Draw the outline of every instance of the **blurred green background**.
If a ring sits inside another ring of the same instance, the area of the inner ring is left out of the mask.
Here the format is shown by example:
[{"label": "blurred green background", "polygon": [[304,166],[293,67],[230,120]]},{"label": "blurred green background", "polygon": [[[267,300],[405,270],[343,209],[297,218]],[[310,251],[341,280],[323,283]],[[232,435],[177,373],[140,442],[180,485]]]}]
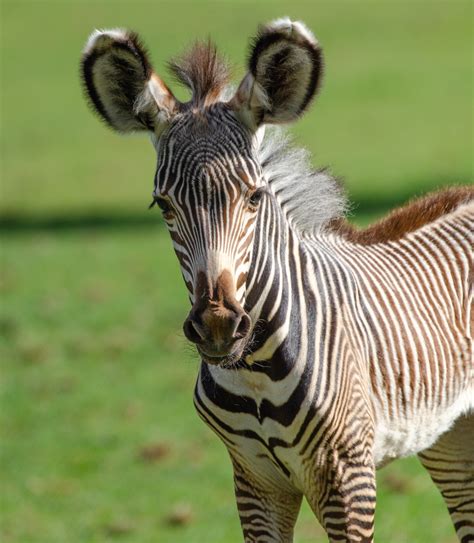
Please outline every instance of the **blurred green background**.
[{"label": "blurred green background", "polygon": [[[231,467],[223,445],[199,420],[192,407],[192,390],[198,367],[197,357],[181,336],[181,324],[187,312],[186,294],[168,237],[157,212],[147,212],[156,160],[151,145],[142,137],[118,137],[96,121],[83,100],[78,75],[79,53],[93,28],[124,26],[138,31],[148,45],[158,73],[164,75],[164,63],[195,38],[211,35],[235,68],[236,80],[242,76],[248,40],[259,23],[285,14],[305,21],[316,33],[325,48],[326,66],[324,87],[312,111],[292,129],[298,141],[312,149],[315,165],[329,165],[337,176],[343,177],[354,204],[354,221],[363,224],[414,195],[445,185],[472,182],[472,1],[406,1],[249,2],[230,0],[220,2],[2,1],[1,8],[2,127],[1,134],[1,305],[0,309],[1,401],[1,467],[0,540],[5,543],[154,542],[233,543],[241,540],[232,487]],[[444,504],[415,458],[394,463],[378,474],[377,541],[384,543],[446,543],[456,541]],[[305,505],[296,529],[296,542],[325,542],[324,534]]]}]

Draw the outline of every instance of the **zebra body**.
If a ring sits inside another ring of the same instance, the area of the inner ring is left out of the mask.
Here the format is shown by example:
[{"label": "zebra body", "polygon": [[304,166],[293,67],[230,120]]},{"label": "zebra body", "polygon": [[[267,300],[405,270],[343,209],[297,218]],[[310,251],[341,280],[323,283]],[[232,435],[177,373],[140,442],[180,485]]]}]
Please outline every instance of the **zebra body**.
[{"label": "zebra body", "polygon": [[180,103],[153,70],[137,36],[120,30],[94,32],[85,48],[82,67],[87,96],[102,119],[118,131],[149,130],[158,158],[153,197],[168,226],[192,306],[184,325],[185,336],[196,345],[202,359],[193,399],[199,415],[226,444],[233,465],[236,498],[245,542],[292,542],[294,524],[304,495],[332,541],[373,542],[376,493],[375,469],[398,457],[417,454],[445,499],[461,542],[474,541],[474,367],[472,345],[474,190],[453,189],[418,200],[365,230],[356,231],[343,220],[345,201],[339,185],[325,170],[313,172],[303,151],[292,148],[280,134],[264,135],[264,125],[287,123],[305,112],[320,83],[322,59],[320,46],[304,24],[283,19],[261,28],[249,56],[249,70],[235,93],[226,98],[227,71],[209,44],[198,44],[186,57],[170,65],[176,77],[193,91],[190,102]]},{"label": "zebra body", "polygon": [[[266,474],[279,487],[288,483],[292,490],[311,497],[319,471],[327,468],[327,460],[334,450],[360,455],[367,466],[380,467],[393,459],[416,454],[429,448],[462,416],[474,412],[474,367],[472,357],[472,254],[474,223],[474,206],[471,202],[397,241],[363,247],[332,234],[309,240],[292,240],[297,249],[287,255],[293,261],[286,266],[299,271],[299,277],[292,275],[293,289],[289,296],[305,303],[303,307],[285,306],[286,313],[295,312],[292,322],[252,353],[248,367],[231,370],[219,367],[202,366],[195,393],[195,404],[200,415],[228,446],[231,455],[251,474]],[[275,365],[281,370],[281,361],[267,358],[267,353],[287,349],[285,344],[296,340],[300,343],[295,361],[287,355],[285,376],[272,377]],[[331,321],[336,324],[340,337],[334,338]],[[466,439],[474,452],[474,433]],[[279,323],[288,317],[275,314],[274,319]],[[344,425],[352,430],[349,441]],[[361,479],[364,485],[370,484],[365,475]],[[268,292],[269,299],[275,296],[273,289]],[[256,275],[261,271],[251,266]],[[453,281],[446,285],[447,276]]]}]

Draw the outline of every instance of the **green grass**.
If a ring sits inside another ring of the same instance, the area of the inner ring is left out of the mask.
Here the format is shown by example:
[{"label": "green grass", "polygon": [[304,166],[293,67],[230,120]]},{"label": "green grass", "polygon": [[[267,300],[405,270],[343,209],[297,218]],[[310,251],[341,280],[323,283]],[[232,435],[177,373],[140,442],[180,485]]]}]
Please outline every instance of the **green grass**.
[{"label": "green grass", "polygon": [[[188,307],[177,264],[165,229],[157,226],[148,230],[128,230],[46,233],[12,236],[3,244],[0,313],[2,375],[1,394],[2,461],[0,540],[5,543],[69,543],[121,541],[141,543],[158,542],[233,543],[241,540],[232,487],[231,467],[224,446],[196,416],[192,403],[192,390],[198,367],[196,356],[185,344],[180,329]],[[380,472],[377,532],[379,542],[402,543],[446,543],[455,541],[448,514],[436,490],[415,459],[398,462]],[[325,541],[323,532],[306,506],[299,520],[296,541],[300,543]]]},{"label": "green grass", "polygon": [[[156,161],[150,144],[140,137],[120,138],[99,124],[84,104],[78,77],[79,52],[92,28],[125,26],[139,31],[149,46],[158,72],[163,75],[165,62],[195,38],[211,35],[235,67],[236,80],[242,76],[247,43],[258,23],[285,14],[304,20],[315,30],[325,49],[326,69],[324,88],[312,111],[294,127],[296,138],[315,153],[315,165],[328,165],[343,178],[360,209],[373,212],[440,185],[472,182],[471,1],[424,1],[212,2],[40,1],[4,0],[1,6],[1,213],[12,229],[3,231],[0,288],[1,421],[0,540],[6,543],[182,542],[230,543],[242,540],[232,492],[231,469],[224,446],[199,420],[192,405],[192,391],[199,361],[187,346],[179,330],[188,308],[185,291],[166,231],[155,223],[156,214],[145,215]],[[456,541],[443,501],[415,459],[395,463],[381,471],[378,484],[377,540],[382,543],[446,543]],[[322,531],[305,505],[298,524],[297,543],[326,541]],[[76,230],[59,227],[82,222],[89,227]],[[121,224],[143,224],[142,228],[116,228]]]}]

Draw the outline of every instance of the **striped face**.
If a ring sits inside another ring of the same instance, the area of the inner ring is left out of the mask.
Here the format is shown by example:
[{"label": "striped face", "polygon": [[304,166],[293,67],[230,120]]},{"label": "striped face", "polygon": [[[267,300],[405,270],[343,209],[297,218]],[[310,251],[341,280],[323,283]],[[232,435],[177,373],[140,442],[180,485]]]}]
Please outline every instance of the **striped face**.
[{"label": "striped face", "polygon": [[319,85],[322,62],[321,50],[316,39],[303,24],[284,18],[260,28],[251,48],[246,73],[235,93],[227,102],[221,102],[230,83],[229,71],[211,43],[197,43],[182,58],[169,64],[174,76],[191,91],[191,99],[185,103],[178,100],[160,77],[154,72],[145,50],[136,34],[119,29],[94,31],[84,49],[81,66],[85,90],[93,108],[102,119],[118,132],[148,131],[156,145],[159,166],[156,175],[154,196],[167,222],[193,306],[184,326],[185,335],[197,345],[203,359],[213,364],[228,363],[239,360],[248,341],[252,327],[249,315],[245,312],[246,280],[250,264],[256,219],[260,200],[264,194],[261,170],[253,145],[265,124],[281,124],[296,120],[308,107]]},{"label": "striped face", "polygon": [[186,338],[195,343],[204,361],[214,364],[227,364],[239,359],[249,338],[252,325],[249,315],[244,311],[246,280],[250,264],[256,219],[260,201],[264,193],[259,165],[254,156],[252,136],[225,105],[217,104],[205,110],[189,111],[176,117],[157,143],[158,165],[155,181],[154,199],[161,209],[171,235],[193,306],[184,324]]}]

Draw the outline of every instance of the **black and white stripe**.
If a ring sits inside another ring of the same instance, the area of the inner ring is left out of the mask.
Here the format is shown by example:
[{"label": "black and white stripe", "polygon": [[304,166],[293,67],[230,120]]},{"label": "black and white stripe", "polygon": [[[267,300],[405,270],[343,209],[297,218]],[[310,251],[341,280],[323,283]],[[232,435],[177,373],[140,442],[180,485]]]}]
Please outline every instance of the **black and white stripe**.
[{"label": "black and white stripe", "polygon": [[[242,493],[249,504],[249,488],[255,488],[253,507],[260,512],[258,538],[253,536],[253,523],[246,533],[247,517],[242,520],[248,542],[290,540],[291,526],[302,493],[306,496],[332,540],[371,541],[375,500],[375,468],[397,457],[418,453],[447,499],[462,542],[473,536],[474,462],[474,401],[471,323],[472,285],[473,204],[461,206],[457,211],[395,242],[363,247],[331,234],[321,234],[311,239],[302,239],[289,225],[275,199],[270,199],[260,212],[245,305],[254,322],[265,323],[256,333],[252,352],[241,367],[231,369],[202,365],[195,392],[195,405],[201,417],[210,425],[227,445],[237,467],[236,490],[238,504]],[[444,461],[458,470],[451,483],[434,475]],[[438,441],[444,433],[441,443],[453,442],[453,454],[438,455]],[[279,504],[274,495],[285,486],[290,487]],[[464,434],[452,425],[456,419],[463,420]],[[457,457],[456,440],[464,452],[464,457]],[[271,496],[272,510],[262,496]]]}]

